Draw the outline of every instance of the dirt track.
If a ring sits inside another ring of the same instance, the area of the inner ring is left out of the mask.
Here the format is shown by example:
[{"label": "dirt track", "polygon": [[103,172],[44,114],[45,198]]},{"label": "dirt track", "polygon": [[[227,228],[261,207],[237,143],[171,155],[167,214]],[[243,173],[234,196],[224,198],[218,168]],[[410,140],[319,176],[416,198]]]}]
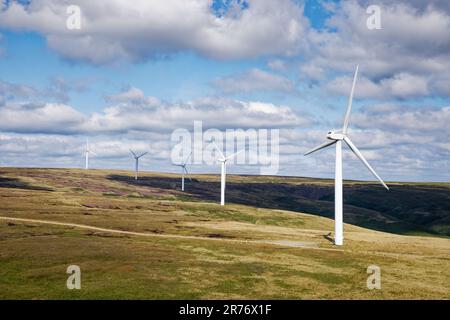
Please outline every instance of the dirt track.
[{"label": "dirt track", "polygon": [[265,241],[240,240],[234,239],[215,238],[169,234],[157,234],[136,232],[111,229],[79,224],[35,219],[19,218],[0,216],[0,220],[4,220],[20,222],[25,222],[45,224],[63,226],[82,229],[92,230],[109,233],[137,236],[165,238],[173,238],[199,240],[220,241],[246,243],[259,243],[259,244],[263,243],[276,246],[321,250],[342,251],[338,249],[320,248],[317,243],[311,242],[280,241],[269,240]]}]

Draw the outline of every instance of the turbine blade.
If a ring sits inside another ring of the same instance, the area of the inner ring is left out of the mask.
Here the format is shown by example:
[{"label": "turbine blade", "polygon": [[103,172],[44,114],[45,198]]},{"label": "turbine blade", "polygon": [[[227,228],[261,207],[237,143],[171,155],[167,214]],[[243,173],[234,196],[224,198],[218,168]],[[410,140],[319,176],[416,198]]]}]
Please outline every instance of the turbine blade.
[{"label": "turbine blade", "polygon": [[145,152],[140,155],[137,157],[139,158],[147,154],[149,152]]},{"label": "turbine blade", "polygon": [[214,140],[212,142],[215,148],[219,153],[223,160],[224,158],[225,160],[225,157],[223,153],[217,145]]},{"label": "turbine blade", "polygon": [[304,154],[306,156],[310,154],[325,148],[332,145],[336,143],[336,140],[330,140],[310,150]]},{"label": "turbine blade", "polygon": [[190,153],[183,163],[183,165],[186,165],[187,161],[188,161],[192,154],[192,150]]},{"label": "turbine blade", "polygon": [[183,167],[184,170],[186,174],[190,181],[192,181],[192,180],[186,168],[187,167]]},{"label": "turbine blade", "polygon": [[353,152],[363,163],[369,170],[380,182],[388,191],[389,189],[389,188],[384,182],[370,165],[359,150],[358,149],[351,141],[348,137],[345,137],[344,140],[349,147]]},{"label": "turbine blade", "polygon": [[225,158],[225,160],[228,160],[237,155],[243,152],[244,151],[246,150],[244,149],[243,149],[239,151],[235,153],[234,153],[231,155]]},{"label": "turbine blade", "polygon": [[348,129],[353,100],[355,87],[358,74],[359,66],[360,65],[357,65],[356,70],[354,76],[352,87],[348,103],[348,105],[344,120],[343,129],[343,134],[346,134]]},{"label": "turbine blade", "polygon": [[129,149],[131,153],[132,153],[135,158],[137,157],[135,153],[130,149]]}]

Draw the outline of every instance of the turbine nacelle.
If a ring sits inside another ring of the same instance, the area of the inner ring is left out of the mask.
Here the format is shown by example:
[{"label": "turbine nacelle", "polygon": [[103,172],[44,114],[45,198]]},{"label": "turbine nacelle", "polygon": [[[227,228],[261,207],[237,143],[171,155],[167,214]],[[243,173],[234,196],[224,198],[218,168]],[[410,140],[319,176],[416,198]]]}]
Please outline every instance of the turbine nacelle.
[{"label": "turbine nacelle", "polygon": [[138,178],[139,163],[139,159],[148,153],[149,152],[145,152],[139,155],[137,155],[134,151],[130,149],[130,151],[132,155],[135,160],[135,180],[139,179]]},{"label": "turbine nacelle", "polygon": [[186,168],[188,161],[192,154],[192,151],[188,156],[182,163],[178,164],[173,164],[176,166],[180,167],[182,172],[181,190],[184,191],[185,187],[184,189],[185,183],[184,184],[185,179],[185,173],[188,177],[190,181],[191,180],[192,181],[191,177],[190,177],[188,172]]},{"label": "turbine nacelle", "polygon": [[327,134],[326,138],[330,140],[336,140],[334,141],[343,140],[346,136],[346,135],[342,133],[331,131]]}]

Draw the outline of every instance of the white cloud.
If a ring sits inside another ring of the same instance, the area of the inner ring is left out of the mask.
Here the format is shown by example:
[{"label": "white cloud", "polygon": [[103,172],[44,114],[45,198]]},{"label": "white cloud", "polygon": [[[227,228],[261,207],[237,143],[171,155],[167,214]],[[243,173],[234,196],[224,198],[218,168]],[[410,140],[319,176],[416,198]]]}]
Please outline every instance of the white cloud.
[{"label": "white cloud", "polygon": [[16,84],[5,81],[0,80],[0,97],[3,97],[5,101],[6,100],[18,98],[21,99],[28,99],[32,97],[37,94],[37,90],[34,88],[30,86],[20,84]]},{"label": "white cloud", "polygon": [[44,88],[37,88],[33,86],[8,82],[0,80],[0,100],[7,101],[5,100],[26,101],[37,101],[40,99],[56,101],[62,103],[67,103],[70,99],[70,92],[82,92],[88,90],[88,84],[92,84],[94,80],[86,78],[69,80],[62,76],[55,76],[50,78],[49,84]]},{"label": "white cloud", "polygon": [[305,64],[300,67],[301,75],[302,78],[304,74],[305,75],[310,79],[315,81],[322,80],[324,77],[324,69],[316,65],[310,64]]},{"label": "white cloud", "polygon": [[149,97],[145,96],[144,92],[138,88],[130,87],[128,90],[115,94],[104,97],[106,101],[114,103],[124,103],[139,104],[156,105],[160,103],[158,99],[154,97]]},{"label": "white cloud", "polygon": [[46,36],[49,46],[68,59],[88,61],[94,63],[109,63],[118,59],[143,60],[157,56],[175,53],[179,51],[193,51],[215,59],[236,59],[275,54],[291,55],[299,52],[307,23],[303,15],[303,8],[289,0],[272,1],[268,0],[248,1],[248,7],[242,8],[235,6],[224,15],[219,16],[214,13],[209,0],[168,0],[163,2],[158,0],[135,0],[132,6],[127,0],[113,0],[106,2],[79,0],[70,2],[81,7],[82,15],[82,29],[74,31],[66,29],[66,12],[67,2],[56,0],[36,0],[28,4],[12,2],[0,12],[0,27],[18,30],[27,30],[39,32]]},{"label": "white cloud", "polygon": [[[93,63],[109,63],[122,59],[138,61],[184,51],[193,52],[216,59],[236,59],[269,56],[268,69],[285,73],[297,60],[291,57],[301,53],[300,76],[317,81],[330,92],[348,95],[351,84],[351,75],[357,63],[361,65],[356,97],[382,100],[405,99],[437,95],[450,96],[450,5],[448,1],[378,1],[382,7],[382,30],[369,31],[366,27],[366,9],[371,0],[351,0],[327,5],[332,14],[326,30],[309,29],[301,8],[290,1],[251,1],[248,9],[234,9],[219,15],[214,15],[207,0],[169,1],[135,1],[131,7],[127,1],[76,1],[83,9],[83,30],[71,32],[65,28],[65,2],[37,0],[26,6],[13,2],[0,15],[0,28],[37,31],[45,36],[50,47],[67,59],[87,61]],[[178,103],[165,102],[145,95],[139,88],[130,87],[122,92],[105,97],[110,107],[86,117],[67,104],[52,103],[32,104],[22,103],[37,94],[33,88],[0,81],[0,130],[14,132],[0,135],[2,163],[17,163],[22,160],[15,156],[29,152],[36,166],[56,156],[64,167],[79,160],[84,140],[76,135],[90,135],[99,154],[99,167],[128,165],[128,147],[151,151],[148,161],[152,164],[159,159],[167,162],[170,150],[168,133],[175,128],[191,129],[193,120],[203,120],[205,128],[281,128],[281,174],[333,176],[333,150],[307,158],[301,156],[304,151],[323,141],[327,130],[308,130],[315,121],[310,116],[297,113],[293,108],[265,102],[206,97]],[[448,141],[450,114],[449,107],[410,107],[402,100],[403,105],[393,103],[368,107],[352,115],[350,136],[381,175],[388,180],[449,180],[450,145]],[[218,79],[213,83],[219,91],[230,94],[272,90],[292,93],[296,86],[288,78],[257,69]],[[355,166],[356,159],[346,149],[344,166],[347,178],[372,178],[363,167]],[[58,81],[54,86],[62,93],[66,92],[66,83]]]},{"label": "white cloud", "polygon": [[[363,76],[358,79],[355,92],[355,96],[358,98],[364,98],[384,100],[388,100],[394,98],[406,99],[428,95],[429,92],[427,79],[426,78],[406,73],[399,73],[390,78],[383,79],[377,83]],[[344,76],[335,78],[327,84],[327,89],[332,92],[344,95],[349,95],[353,78],[348,76]]]},{"label": "white cloud", "polygon": [[178,128],[189,126],[195,121],[203,121],[205,127],[212,127],[221,129],[230,128],[238,128],[281,127],[311,124],[309,117],[296,114],[292,109],[286,106],[278,106],[268,103],[215,98],[200,98],[190,102],[173,104],[163,103],[157,106],[147,105],[121,104],[107,108],[101,113],[94,113],[85,124],[85,129],[94,132],[123,132],[131,130],[165,132]]},{"label": "white cloud", "polygon": [[70,100],[70,92],[83,92],[88,90],[89,85],[96,81],[92,78],[68,79],[62,76],[55,76],[50,78],[50,83],[45,89],[41,90],[40,95],[46,98],[54,98],[56,101],[66,103]]},{"label": "white cloud", "polygon": [[369,128],[369,127],[387,130],[398,133],[403,132],[407,132],[412,135],[433,134],[439,140],[444,141],[450,134],[450,107],[434,108],[402,107],[394,105],[383,105],[379,106],[365,108],[362,112],[354,114],[352,118],[355,124],[360,128]]},{"label": "white cloud", "polygon": [[133,131],[152,132],[168,132],[174,129],[190,125],[195,121],[203,121],[205,127],[224,128],[257,128],[261,127],[276,128],[308,125],[312,123],[309,116],[296,113],[289,106],[280,106],[269,103],[254,101],[242,101],[229,99],[205,97],[182,103],[174,103],[160,102],[157,98],[147,97],[139,88],[130,88],[129,90],[109,96],[108,100],[114,104],[100,112],[95,112],[89,116],[85,116],[68,105],[48,103],[37,104],[23,103],[7,103],[0,107],[0,130],[9,132],[77,134],[92,133],[124,133]]},{"label": "white cloud", "polygon": [[86,120],[85,116],[71,107],[63,104],[45,103],[47,104],[25,104],[11,103],[0,107],[0,130],[5,131],[28,133],[61,133],[65,134],[78,132],[79,128]]},{"label": "white cloud", "polygon": [[287,66],[285,62],[283,60],[277,59],[270,59],[267,64],[269,68],[275,71],[283,72],[287,70]]},{"label": "white cloud", "polygon": [[[448,6],[439,1],[425,2],[413,1],[380,1],[382,30],[369,30],[366,25],[367,16],[366,9],[373,2],[362,0],[351,0],[342,2],[332,8],[332,14],[327,23],[328,28],[320,31],[312,29],[308,32],[309,49],[302,65],[303,70],[325,69],[332,75],[338,73],[338,77],[333,85],[335,88],[340,86],[341,79],[339,73],[352,73],[356,65],[360,63],[360,70],[366,82],[363,86],[368,93],[364,96],[384,99],[384,97],[397,98],[421,97],[439,94],[448,96],[450,92],[445,85],[445,80],[450,72],[450,11]],[[310,73],[310,77],[314,80],[315,73]],[[387,92],[383,96],[382,91]]]},{"label": "white cloud", "polygon": [[[42,134],[36,135],[7,133],[8,134],[0,134],[0,151],[2,154],[2,165],[19,166],[52,167],[84,167],[84,158],[85,140],[86,136],[68,135]],[[145,157],[140,164],[142,169],[147,170],[155,166],[157,155],[165,155],[164,161],[158,163],[159,166],[165,162],[170,166],[169,158],[170,152],[170,145],[166,143],[163,147],[158,143],[153,143],[153,141],[162,141],[167,142],[167,138],[156,135],[142,137],[126,136],[114,136],[101,136],[90,137],[90,148],[96,153],[91,155],[90,160],[90,167],[95,168],[104,168],[131,169],[133,168],[134,163],[129,150],[131,148],[137,152],[146,151],[151,151],[148,157]]]},{"label": "white cloud", "polygon": [[[376,105],[370,105],[359,110],[355,109],[351,117],[349,132],[349,136],[381,176],[387,180],[412,181],[450,181],[449,167],[450,163],[450,145],[448,141],[450,134],[450,107],[413,107],[406,104],[387,103]],[[334,160],[334,148],[306,157],[309,159],[303,160],[299,157],[295,157],[295,153],[301,154],[324,141],[328,127],[321,130],[308,128],[307,132],[292,129],[289,134],[284,134],[283,144],[290,146],[289,151],[281,147],[281,152],[290,156],[289,165],[292,167],[294,163],[301,163],[303,168],[322,177],[332,177],[333,172],[331,164]],[[344,170],[346,178],[372,179],[369,172],[363,167],[349,149],[344,147]]]},{"label": "white cloud", "polygon": [[284,77],[269,73],[259,69],[254,69],[241,73],[217,79],[212,82],[212,85],[221,92],[226,94],[239,93],[248,93],[256,91],[271,91],[292,92],[296,89],[294,83],[290,80]]},{"label": "white cloud", "polygon": [[[94,116],[77,119],[77,114],[66,106],[46,106],[26,108],[9,107],[9,115],[0,107],[0,127],[4,130],[7,124],[18,133],[0,133],[0,151],[2,155],[2,165],[31,166],[81,167],[83,163],[82,153],[86,136],[90,136],[90,141],[97,154],[91,158],[93,168],[132,168],[128,148],[151,152],[143,164],[144,170],[171,170],[170,155],[171,150],[170,135],[172,128],[185,128],[192,131],[193,120],[204,120],[204,129],[215,127],[222,130],[229,128],[245,128],[250,125],[261,128],[282,124],[280,132],[280,174],[332,177],[334,156],[333,149],[307,157],[303,157],[303,152],[324,141],[327,129],[310,129],[312,119],[294,114],[290,108],[257,102],[244,102],[227,99],[205,98],[183,104],[168,104],[156,107],[122,103]],[[349,135],[381,176],[387,180],[429,180],[444,181],[450,179],[448,171],[450,149],[447,139],[449,135],[450,107],[436,108],[422,108],[385,104],[363,108],[352,115]],[[371,175],[345,147],[345,178],[372,179]],[[214,171],[214,167],[200,167],[192,169],[197,172]],[[251,169],[242,167],[235,169],[244,172]],[[26,159],[18,155],[28,155]]]}]

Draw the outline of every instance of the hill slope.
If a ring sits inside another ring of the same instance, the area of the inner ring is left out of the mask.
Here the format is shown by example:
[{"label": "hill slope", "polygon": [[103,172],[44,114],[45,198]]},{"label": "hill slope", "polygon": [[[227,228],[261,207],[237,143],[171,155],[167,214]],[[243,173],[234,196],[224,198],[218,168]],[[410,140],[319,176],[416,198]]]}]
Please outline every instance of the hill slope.
[{"label": "hill slope", "polygon": [[[328,218],[283,210],[303,205],[311,209],[320,208],[323,215],[331,214],[325,209],[330,203],[329,182],[307,179],[231,176],[227,192],[229,205],[222,207],[215,202],[218,185],[217,176],[196,176],[197,182],[187,184],[188,193],[178,192],[179,180],[176,175],[147,174],[136,183],[127,172],[42,169],[0,169],[0,240],[0,298],[195,298],[351,298],[450,298],[450,240],[443,238],[398,235],[374,231],[351,225],[345,225],[345,247],[337,248],[330,242],[334,222]],[[365,193],[366,184],[355,183],[350,189],[353,195],[345,201],[354,201],[355,213],[346,213],[346,221],[352,216],[356,219],[362,214],[371,213],[382,225],[390,219],[403,228],[416,227],[417,218],[411,226],[403,208],[433,215],[418,198],[416,206],[408,202],[401,207],[389,208],[384,197],[382,202],[377,192]],[[82,291],[65,289],[67,265],[78,264],[82,271]],[[382,273],[382,290],[367,290],[367,267],[374,264],[380,266]],[[413,192],[429,192],[423,199],[442,199],[440,188],[448,188],[444,186],[420,186]],[[264,189],[263,181],[270,182],[271,189]],[[433,221],[426,220],[425,227],[430,230]],[[441,225],[446,225],[445,218],[436,220]],[[371,209],[371,201],[380,202]],[[244,196],[246,204],[238,204]],[[417,232],[416,228],[404,231]]]},{"label": "hill slope", "polygon": [[[445,236],[450,237],[450,184],[391,183],[389,192],[377,184],[358,182],[347,182],[344,186],[344,220],[348,223],[376,230],[402,234],[409,234]],[[280,209],[314,214],[326,217],[333,218],[334,212],[334,181],[318,179],[286,177],[241,176],[228,175],[227,180],[227,203],[233,203],[275,209]],[[217,176],[200,176],[192,183],[187,182],[186,195],[193,200],[218,202],[220,188]],[[108,176],[108,179],[124,182],[131,185],[144,186],[162,189],[170,192],[179,188],[180,178],[176,176],[144,177],[137,182],[128,175],[114,174]]]}]

